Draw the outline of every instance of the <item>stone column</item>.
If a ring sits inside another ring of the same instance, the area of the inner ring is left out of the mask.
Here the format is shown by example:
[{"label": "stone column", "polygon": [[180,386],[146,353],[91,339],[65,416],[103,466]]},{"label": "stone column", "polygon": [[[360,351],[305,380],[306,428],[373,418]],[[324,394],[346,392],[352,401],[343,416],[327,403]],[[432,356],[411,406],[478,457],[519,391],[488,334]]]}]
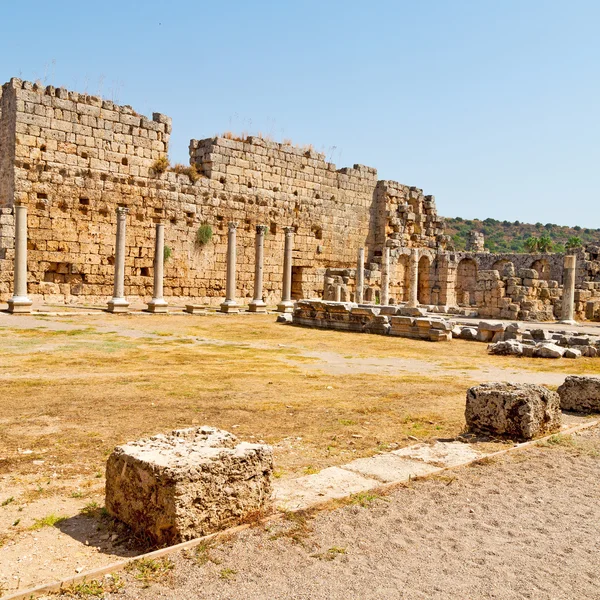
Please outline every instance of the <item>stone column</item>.
[{"label": "stone column", "polygon": [[153,298],[148,304],[148,311],[155,313],[168,313],[168,305],[163,296],[164,259],[164,224],[156,223],[155,246],[155,252],[153,265],[154,271],[154,281]]},{"label": "stone column", "polygon": [[14,287],[13,296],[8,302],[9,313],[23,314],[30,313],[32,302],[27,295],[27,278],[28,274],[27,259],[27,243],[28,239],[27,226],[27,207],[22,205],[14,205],[15,230],[14,267]]},{"label": "stone column", "polygon": [[236,232],[238,224],[234,222],[229,222],[228,227],[227,267],[226,276],[226,296],[225,300],[220,306],[220,312],[229,313],[239,313],[239,306],[235,298],[236,294]]},{"label": "stone column", "polygon": [[336,284],[335,287],[334,301],[337,302],[341,302],[342,300],[342,285],[340,284]]},{"label": "stone column", "polygon": [[293,312],[294,303],[291,297],[292,275],[292,262],[293,240],[293,227],[284,227],[285,239],[283,273],[282,298],[280,303],[277,306],[277,311],[286,313],[289,312]]},{"label": "stone column", "polygon": [[358,253],[356,280],[355,298],[355,302],[359,304],[363,303],[364,289],[364,264],[365,248],[359,248]]},{"label": "stone column", "polygon": [[116,208],[117,220],[114,272],[114,286],[113,297],[108,303],[108,311],[114,313],[121,313],[128,312],[129,302],[125,299],[124,290],[125,262],[126,244],[126,221],[129,208],[120,206]]},{"label": "stone column", "polygon": [[562,310],[560,323],[572,325],[577,323],[574,319],[574,300],[576,273],[576,264],[577,260],[575,255],[568,255],[564,258],[563,281]]},{"label": "stone column", "polygon": [[390,267],[390,250],[387,246],[383,248],[381,271],[381,280],[380,303],[382,305],[387,305],[389,302],[389,285],[390,275],[389,271]]},{"label": "stone column", "polygon": [[419,303],[418,300],[418,271],[419,253],[417,248],[413,248],[411,251],[409,263],[409,280],[408,301],[407,306],[412,307],[417,307]]},{"label": "stone column", "polygon": [[263,273],[264,251],[264,242],[265,234],[267,230],[267,226],[263,225],[256,225],[255,248],[255,266],[254,289],[253,299],[249,304],[248,311],[258,313],[267,313],[266,305],[263,299]]}]

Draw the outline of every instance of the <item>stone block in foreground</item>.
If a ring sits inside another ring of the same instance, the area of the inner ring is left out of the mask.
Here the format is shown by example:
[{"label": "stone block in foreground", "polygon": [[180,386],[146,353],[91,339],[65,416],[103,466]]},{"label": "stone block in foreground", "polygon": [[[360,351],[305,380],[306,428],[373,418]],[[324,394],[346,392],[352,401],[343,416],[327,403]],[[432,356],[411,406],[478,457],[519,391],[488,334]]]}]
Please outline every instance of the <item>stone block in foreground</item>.
[{"label": "stone block in foreground", "polygon": [[126,523],[135,531],[143,533],[159,544],[171,544],[201,536],[241,522],[244,517],[267,506],[271,501],[272,450],[270,446],[240,442],[228,432],[209,427],[199,427],[174,431],[169,435],[158,435],[116,447],[106,463],[106,508],[111,515]]},{"label": "stone block in foreground", "polygon": [[568,376],[565,381],[557,390],[560,398],[561,409],[578,412],[600,412],[600,377],[578,376]]},{"label": "stone block in foreground", "polygon": [[485,383],[469,389],[467,393],[465,416],[469,430],[480,433],[501,435],[521,440],[528,439],[558,431],[561,423],[560,400],[558,394],[538,385],[530,384],[500,383]]}]

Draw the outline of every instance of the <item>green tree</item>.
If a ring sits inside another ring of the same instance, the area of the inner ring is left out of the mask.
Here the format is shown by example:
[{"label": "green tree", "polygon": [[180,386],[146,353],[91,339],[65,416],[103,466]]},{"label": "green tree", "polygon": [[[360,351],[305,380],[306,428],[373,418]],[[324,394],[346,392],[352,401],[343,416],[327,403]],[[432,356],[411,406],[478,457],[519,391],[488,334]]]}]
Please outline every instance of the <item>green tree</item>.
[{"label": "green tree", "polygon": [[535,253],[539,251],[539,239],[535,237],[531,236],[525,240],[524,245],[528,253]]},{"label": "green tree", "polygon": [[578,248],[581,248],[583,245],[581,238],[577,236],[571,236],[566,243],[566,249],[569,250],[574,250]]},{"label": "green tree", "polygon": [[541,236],[538,240],[538,247],[539,251],[544,253],[551,252],[553,247],[553,242],[550,236],[546,234]]}]

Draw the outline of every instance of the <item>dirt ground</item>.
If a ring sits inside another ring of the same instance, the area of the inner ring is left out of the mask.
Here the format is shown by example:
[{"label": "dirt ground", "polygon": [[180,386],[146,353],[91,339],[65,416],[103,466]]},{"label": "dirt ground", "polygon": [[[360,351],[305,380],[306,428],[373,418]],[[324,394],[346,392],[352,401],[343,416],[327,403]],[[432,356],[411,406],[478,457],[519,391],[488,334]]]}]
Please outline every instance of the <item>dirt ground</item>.
[{"label": "dirt ground", "polygon": [[[387,495],[356,496],[346,507],[250,529],[225,542],[177,554],[170,560],[154,561],[155,565],[139,565],[117,581],[118,592],[107,596],[116,600],[189,599],[265,600],[290,599],[298,600],[373,599],[395,598],[410,599],[596,599],[600,596],[600,432],[598,428],[570,436],[555,436],[551,444],[519,451],[510,456],[458,469],[440,476],[418,480]],[[108,589],[116,581],[105,578],[103,585]]]},{"label": "dirt ground", "polygon": [[311,330],[276,324],[273,315],[204,316],[96,315],[45,317],[0,315],[0,381],[3,389],[0,416],[0,588],[11,591],[62,578],[141,552],[126,533],[108,525],[102,515],[105,460],[115,445],[179,427],[206,424],[232,431],[242,439],[273,444],[277,478],[290,478],[420,441],[456,437],[464,427],[464,398],[467,388],[482,381],[509,380],[559,385],[567,374],[600,374],[600,359],[544,361],[487,355],[485,344],[458,340],[439,344],[350,333]]}]

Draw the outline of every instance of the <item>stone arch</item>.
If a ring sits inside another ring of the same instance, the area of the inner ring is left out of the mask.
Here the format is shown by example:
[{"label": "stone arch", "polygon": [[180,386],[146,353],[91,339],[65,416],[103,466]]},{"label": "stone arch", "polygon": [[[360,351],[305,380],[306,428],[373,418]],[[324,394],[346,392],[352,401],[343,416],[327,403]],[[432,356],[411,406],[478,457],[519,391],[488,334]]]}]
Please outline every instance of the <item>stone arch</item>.
[{"label": "stone arch", "polygon": [[458,305],[475,305],[475,295],[477,276],[477,263],[472,258],[464,258],[458,263],[456,282],[456,297]]},{"label": "stone arch", "polygon": [[550,265],[547,260],[542,258],[536,260],[532,263],[530,268],[536,270],[538,273],[540,281],[541,280],[549,281],[551,276],[550,273]]},{"label": "stone arch", "polygon": [[431,304],[431,262],[428,256],[424,255],[419,259],[418,266],[418,273],[417,296],[420,304]]},{"label": "stone arch", "polygon": [[491,270],[495,270],[499,271],[500,275],[502,275],[504,269],[507,264],[511,262],[510,260],[506,259],[499,259],[492,264]]},{"label": "stone arch", "polygon": [[410,275],[409,270],[409,256],[405,254],[401,254],[398,258],[393,270],[393,280],[391,281],[390,292],[397,300],[397,302],[408,301],[409,285],[409,279]]}]

